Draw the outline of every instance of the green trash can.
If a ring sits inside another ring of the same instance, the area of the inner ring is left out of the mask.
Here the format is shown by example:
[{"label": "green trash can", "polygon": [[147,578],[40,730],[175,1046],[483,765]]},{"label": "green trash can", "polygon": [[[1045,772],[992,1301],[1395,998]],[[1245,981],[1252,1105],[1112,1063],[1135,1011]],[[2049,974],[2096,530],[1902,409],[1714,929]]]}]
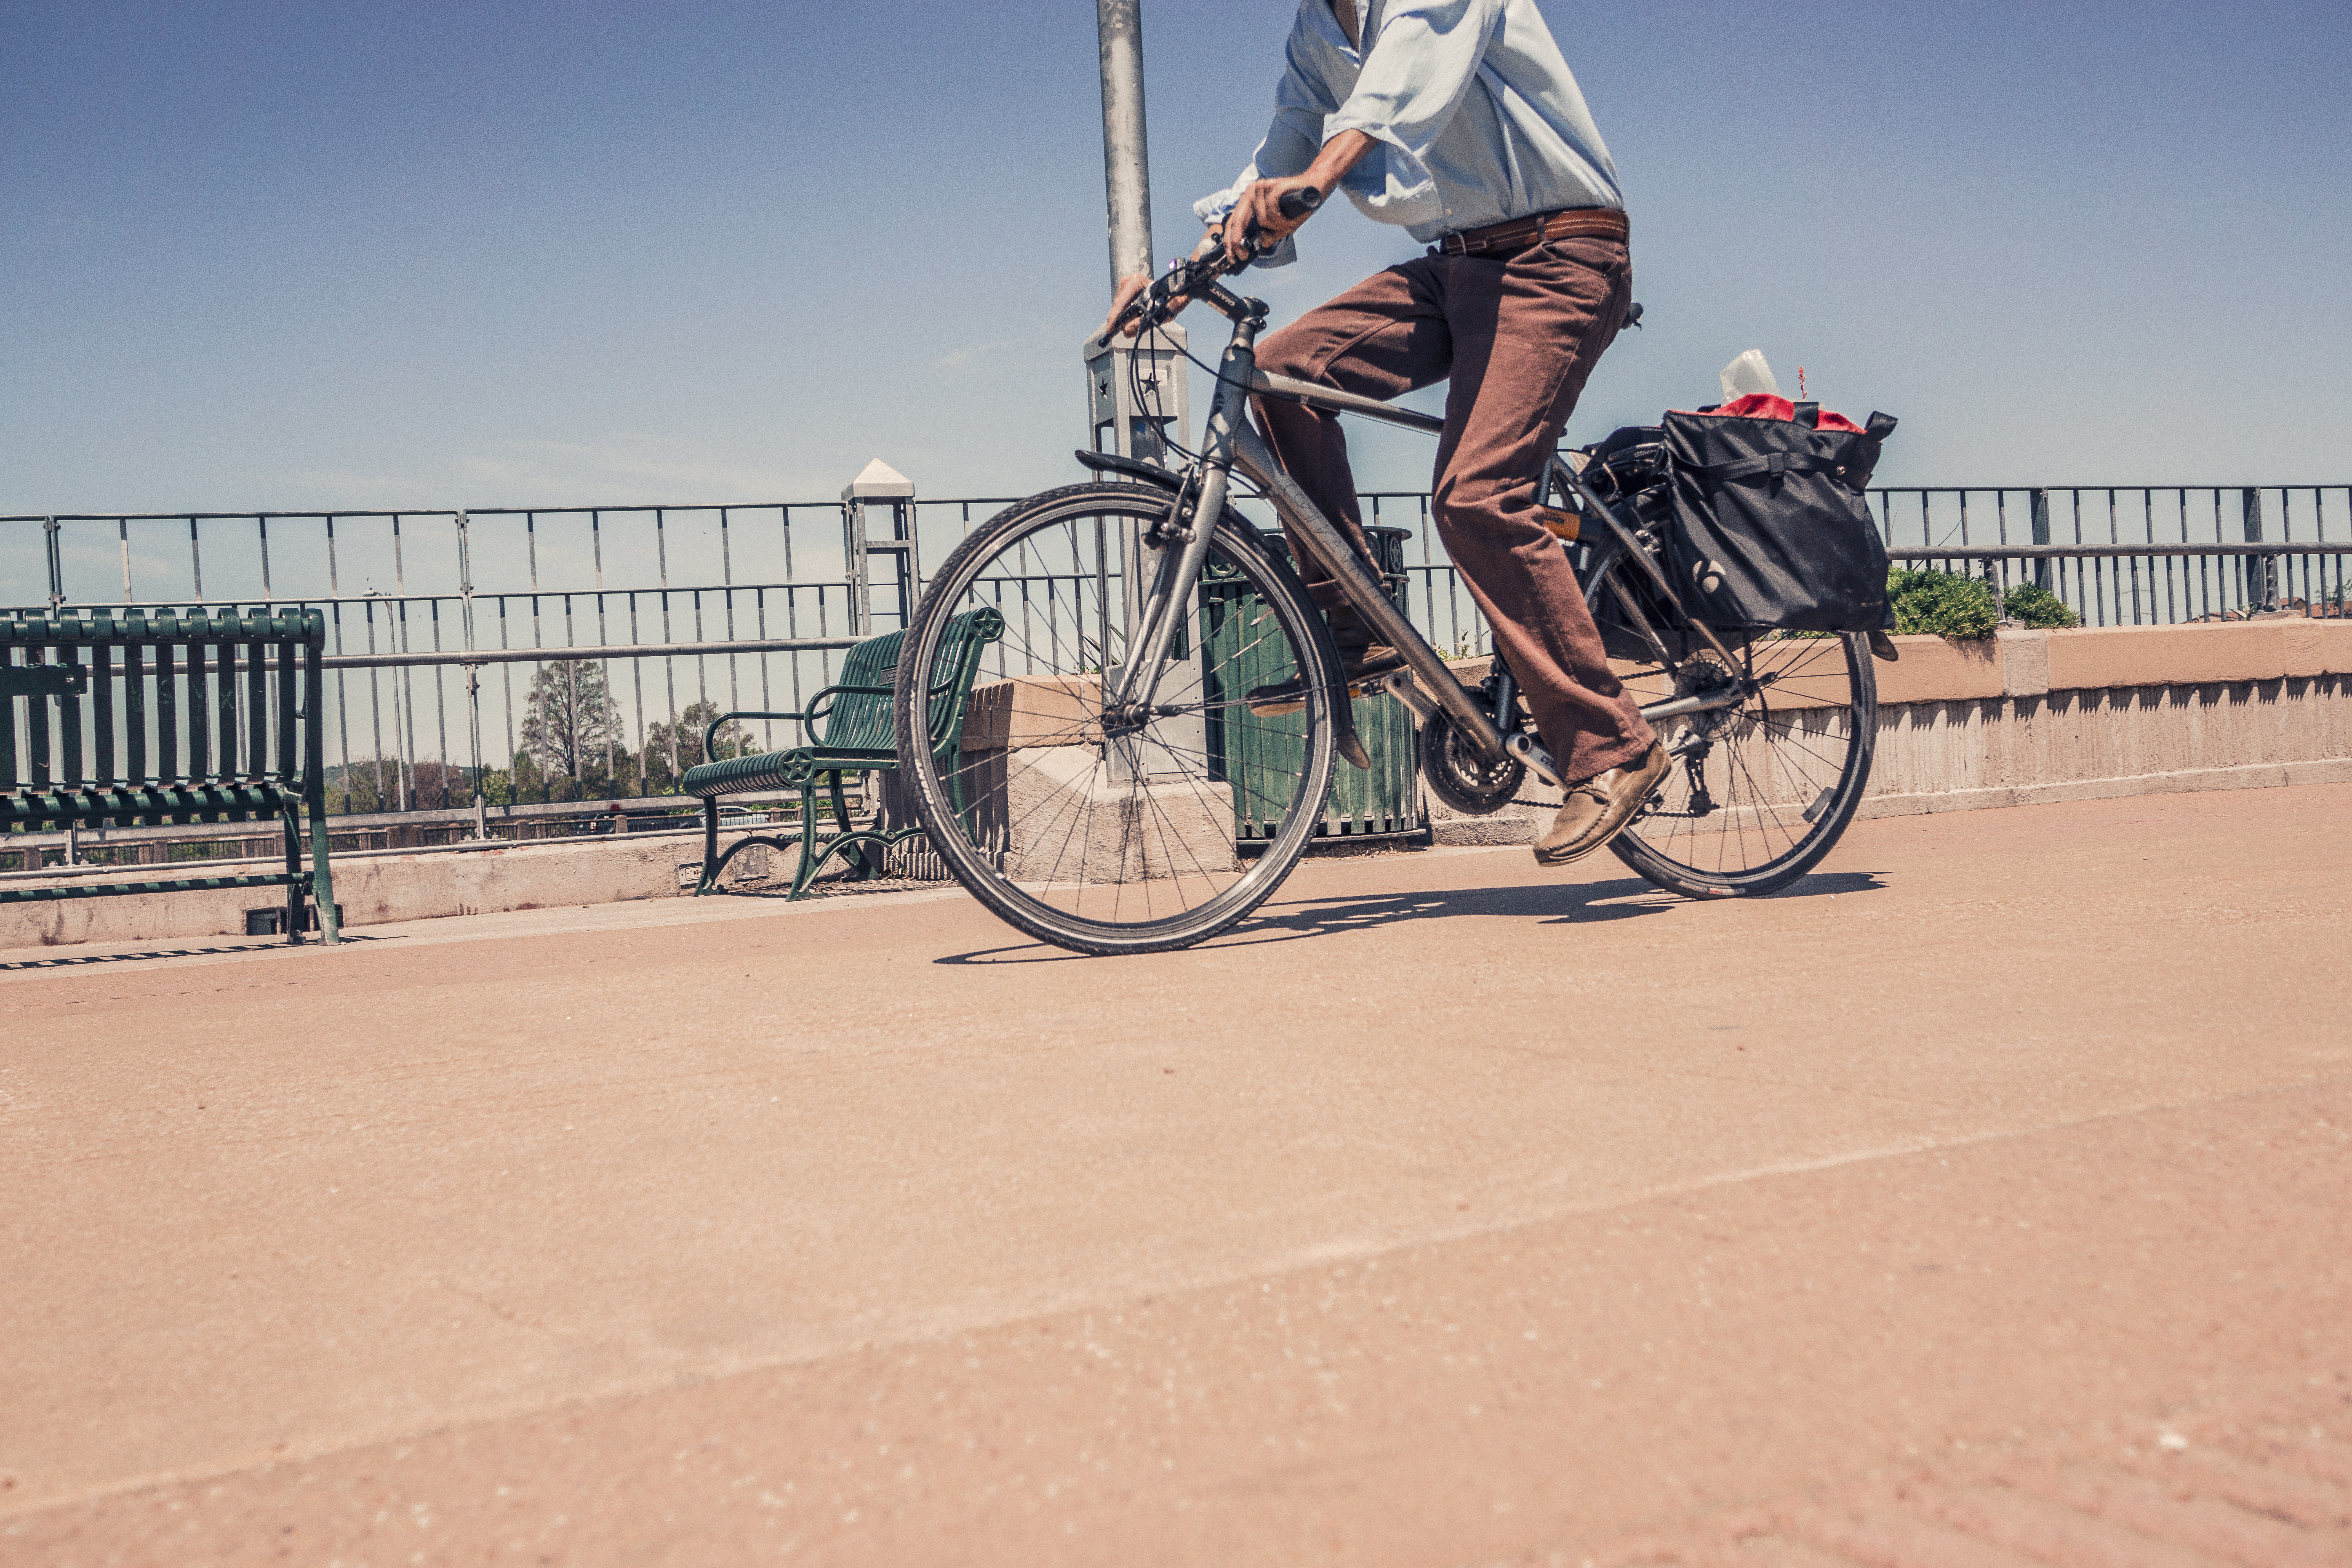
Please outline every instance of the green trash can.
[{"label": "green trash can", "polygon": [[[1286,678],[1294,672],[1282,650],[1249,635],[1264,601],[1213,563],[1201,583],[1202,632],[1209,707],[1207,749],[1212,776],[1233,786],[1237,843],[1264,843],[1279,831],[1279,813],[1305,756],[1303,716],[1262,720],[1218,704],[1238,701],[1248,689]],[[1414,834],[1423,830],[1412,712],[1393,698],[1382,696],[1353,702],[1354,724],[1372,764],[1365,771],[1339,760],[1317,837],[1341,839]],[[1406,606],[1405,529],[1377,527],[1366,529],[1392,601]],[[1227,712],[1239,713],[1242,722],[1229,721]]]}]

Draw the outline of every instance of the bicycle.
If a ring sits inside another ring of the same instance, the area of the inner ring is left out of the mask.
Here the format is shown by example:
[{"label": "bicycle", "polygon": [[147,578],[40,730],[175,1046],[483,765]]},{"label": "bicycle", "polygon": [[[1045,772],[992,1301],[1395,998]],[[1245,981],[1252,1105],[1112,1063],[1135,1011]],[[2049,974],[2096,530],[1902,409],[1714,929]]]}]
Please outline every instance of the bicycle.
[{"label": "bicycle", "polygon": [[[1336,529],[1284,473],[1249,411],[1249,394],[1287,398],[1435,435],[1439,418],[1256,370],[1254,347],[1268,309],[1220,281],[1246,263],[1213,243],[1154,282],[1120,319],[1148,332],[1188,296],[1233,323],[1198,457],[1180,471],[1103,453],[1077,454],[1098,477],[1017,501],[973,531],[930,581],[908,631],[894,698],[898,743],[920,823],[956,879],[994,913],[1033,938],[1100,955],[1181,949],[1230,930],[1276,891],[1318,833],[1342,737],[1356,732],[1355,702],[1394,698],[1418,718],[1417,764],[1432,793],[1460,812],[1488,814],[1516,801],[1528,775],[1564,787],[1498,653],[1480,684],[1465,684],[1413,627]],[[1853,816],[1869,776],[1875,720],[1875,683],[1865,637],[1717,630],[1686,616],[1663,565],[1660,536],[1637,513],[1629,523],[1574,464],[1552,456],[1538,500],[1558,502],[1588,604],[1621,660],[1620,674],[1678,766],[1611,847],[1637,876],[1690,897],[1761,895],[1789,885],[1825,857]],[[1230,505],[1235,468],[1297,529],[1377,639],[1403,652],[1407,668],[1340,689],[1340,657],[1285,550]],[[939,688],[914,673],[932,668],[950,618],[985,605],[1006,622],[955,748],[937,747]],[[1302,708],[1280,718],[1253,714],[1247,693],[1297,673]]]}]

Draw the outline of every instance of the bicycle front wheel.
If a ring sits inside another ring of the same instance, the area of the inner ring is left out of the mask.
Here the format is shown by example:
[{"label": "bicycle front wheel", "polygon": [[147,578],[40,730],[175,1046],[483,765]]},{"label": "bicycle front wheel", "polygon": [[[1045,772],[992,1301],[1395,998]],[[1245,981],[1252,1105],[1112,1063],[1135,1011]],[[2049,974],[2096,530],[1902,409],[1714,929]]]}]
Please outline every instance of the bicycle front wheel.
[{"label": "bicycle front wheel", "polygon": [[[1013,506],[972,532],[929,583],[903,648],[897,690],[898,746],[924,829],[960,882],[1001,918],[1038,940],[1093,954],[1161,951],[1192,945],[1241,921],[1279,887],[1315,834],[1332,777],[1335,658],[1321,619],[1293,572],[1238,518],[1222,524],[1146,714],[1105,713],[1104,689],[1125,663],[1149,531],[1170,517],[1173,498],[1150,486],[1097,482],[1045,493]],[[989,628],[967,705],[940,674],[960,635],[977,624]],[[1253,715],[1248,692],[1297,677],[1301,707],[1280,718]]]},{"label": "bicycle front wheel", "polygon": [[1611,845],[1622,861],[1654,885],[1695,896],[1756,895],[1780,890],[1803,875],[1827,855],[1852,819],[1868,783],[1875,734],[1875,678],[1865,637],[1858,636],[1764,633],[1734,654],[1735,668],[1710,652],[1685,660],[1673,672],[1653,663],[1624,673],[1627,690],[1641,706],[1718,690],[1733,681],[1763,679],[1765,683],[1738,705],[1658,721],[1660,739],[1676,761],[1647,806]]}]

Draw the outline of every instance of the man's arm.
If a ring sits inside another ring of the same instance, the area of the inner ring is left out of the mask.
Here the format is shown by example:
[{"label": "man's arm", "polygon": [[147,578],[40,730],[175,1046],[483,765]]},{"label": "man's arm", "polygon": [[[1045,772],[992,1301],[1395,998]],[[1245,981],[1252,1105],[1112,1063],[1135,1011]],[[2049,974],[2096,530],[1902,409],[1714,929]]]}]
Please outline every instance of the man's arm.
[{"label": "man's arm", "polygon": [[[1192,252],[1197,258],[1213,239],[1221,239],[1228,255],[1240,254],[1253,225],[1259,230],[1257,249],[1270,249],[1301,227],[1312,212],[1293,220],[1280,213],[1281,198],[1295,190],[1311,188],[1326,199],[1349,170],[1378,143],[1360,131],[1345,131],[1326,142],[1307,170],[1300,175],[1259,179],[1247,186],[1220,228],[1212,227]],[[1108,336],[1128,305],[1151,283],[1150,276],[1139,273],[1121,278],[1110,310],[1097,336]],[[1171,302],[1171,315],[1181,310],[1188,300],[1182,296]],[[1131,323],[1122,335],[1136,335]]]},{"label": "man's arm", "polygon": [[1239,254],[1253,226],[1260,232],[1263,248],[1272,248],[1301,226],[1311,213],[1294,219],[1284,216],[1278,208],[1282,197],[1296,190],[1313,188],[1319,197],[1328,198],[1345,174],[1377,144],[1375,139],[1360,130],[1345,130],[1325,142],[1312,164],[1301,175],[1261,179],[1247,186],[1223,223],[1223,237],[1228,254]]},{"label": "man's arm", "polygon": [[1359,129],[1419,161],[1426,155],[1471,89],[1504,6],[1500,0],[1388,0],[1375,43],[1364,52],[1364,65],[1347,100],[1336,108],[1330,119],[1344,129]]},{"label": "man's arm", "polygon": [[[1194,204],[1194,212],[1210,228],[1193,253],[1195,257],[1225,228],[1227,216],[1258,182],[1276,178],[1287,179],[1295,189],[1332,149],[1320,142],[1325,118],[1339,107],[1339,100],[1324,79],[1307,12],[1304,6],[1286,45],[1284,74],[1276,89],[1276,114],[1266,134],[1233,186]],[[1150,280],[1139,273],[1119,279],[1103,332]],[[1326,195],[1339,175],[1362,154],[1359,152],[1347,158],[1318,187]],[[1286,237],[1298,225],[1285,220],[1276,224],[1277,237]],[[1352,9],[1351,0],[1339,0],[1339,4]]]}]

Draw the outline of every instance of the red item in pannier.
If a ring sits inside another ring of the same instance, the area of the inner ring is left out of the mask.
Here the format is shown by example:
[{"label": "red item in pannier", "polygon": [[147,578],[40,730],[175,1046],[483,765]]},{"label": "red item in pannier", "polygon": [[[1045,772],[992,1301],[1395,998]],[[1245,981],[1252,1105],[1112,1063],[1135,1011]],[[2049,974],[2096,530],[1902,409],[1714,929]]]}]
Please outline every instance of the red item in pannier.
[{"label": "red item in pannier", "polygon": [[[1795,417],[1795,402],[1777,395],[1757,393],[1746,395],[1710,411],[1711,416],[1786,421],[1793,421]],[[1829,410],[1821,410],[1815,428],[1823,431],[1865,434],[1864,428],[1841,415]]]}]

